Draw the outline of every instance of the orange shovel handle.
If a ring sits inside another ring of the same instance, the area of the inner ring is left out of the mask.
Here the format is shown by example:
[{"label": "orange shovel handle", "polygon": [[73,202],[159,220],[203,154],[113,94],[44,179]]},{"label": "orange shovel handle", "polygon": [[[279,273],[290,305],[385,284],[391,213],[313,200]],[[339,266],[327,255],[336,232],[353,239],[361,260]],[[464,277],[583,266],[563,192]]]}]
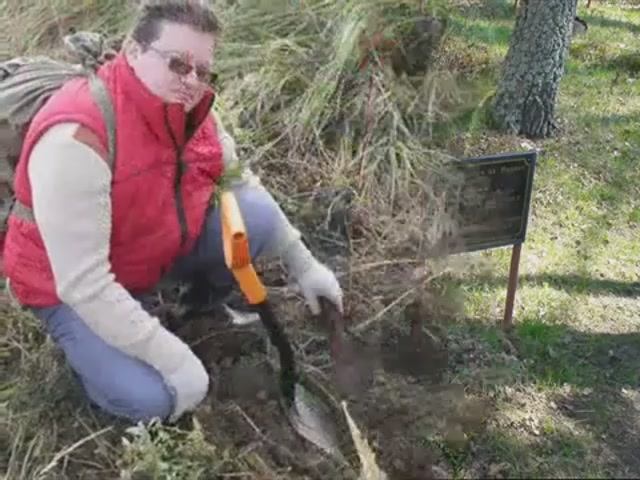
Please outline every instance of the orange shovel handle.
[{"label": "orange shovel handle", "polygon": [[263,302],[266,298],[266,290],[259,278],[252,264],[249,246],[249,241],[245,226],[240,209],[234,194],[229,191],[221,192],[221,220],[225,263],[232,272],[249,303],[255,305]]}]

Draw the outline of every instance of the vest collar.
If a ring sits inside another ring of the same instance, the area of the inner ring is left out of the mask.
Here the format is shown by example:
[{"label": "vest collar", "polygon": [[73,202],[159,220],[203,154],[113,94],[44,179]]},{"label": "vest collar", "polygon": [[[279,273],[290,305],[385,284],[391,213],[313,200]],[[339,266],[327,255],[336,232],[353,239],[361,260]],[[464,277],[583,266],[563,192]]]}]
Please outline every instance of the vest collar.
[{"label": "vest collar", "polygon": [[110,63],[115,77],[116,92],[126,98],[126,103],[133,106],[140,113],[150,129],[162,144],[180,149],[186,144],[210,113],[211,108],[215,99],[215,93],[211,90],[207,91],[200,102],[188,114],[180,103],[168,103],[150,91],[135,73],[126,58],[124,52],[120,52]]}]

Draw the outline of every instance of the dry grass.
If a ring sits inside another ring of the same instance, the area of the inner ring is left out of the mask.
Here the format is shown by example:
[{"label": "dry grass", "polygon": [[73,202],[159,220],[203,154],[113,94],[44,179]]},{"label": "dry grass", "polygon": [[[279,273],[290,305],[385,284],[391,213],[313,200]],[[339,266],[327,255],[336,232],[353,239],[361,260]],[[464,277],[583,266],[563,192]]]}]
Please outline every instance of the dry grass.
[{"label": "dry grass", "polygon": [[[412,386],[388,383],[386,400],[413,387],[416,397],[379,405],[380,410],[413,410],[413,418],[390,431],[375,431],[376,439],[423,430],[405,442],[437,448],[444,468],[459,477],[523,475],[629,475],[637,465],[623,446],[610,438],[624,431],[631,447],[639,439],[636,404],[624,394],[637,376],[638,358],[625,349],[637,338],[638,312],[633,296],[599,295],[616,287],[633,289],[638,277],[631,257],[638,247],[631,237],[640,209],[635,202],[617,197],[637,191],[621,179],[636,178],[636,170],[622,161],[638,149],[637,131],[614,119],[604,121],[594,113],[616,112],[631,121],[638,116],[630,93],[634,64],[624,57],[625,76],[613,83],[614,60],[636,42],[627,30],[639,22],[630,12],[594,1],[591,37],[577,40],[559,106],[567,136],[544,143],[550,153],[540,171],[531,237],[523,255],[523,282],[516,307],[517,332],[507,337],[492,325],[502,312],[508,252],[429,259],[430,248],[449,225],[443,193],[454,181],[445,167],[454,157],[531,148],[520,139],[486,130],[483,101],[490,95],[510,30],[510,1],[425,2],[408,0],[276,1],[217,1],[225,27],[223,43],[215,68],[220,77],[218,109],[238,142],[242,158],[250,163],[305,235],[317,255],[335,269],[345,289],[348,316],[365,334],[379,333],[385,327],[404,328],[404,307],[416,298],[428,299],[432,314],[430,327],[451,352],[446,379],[487,401],[493,407],[484,432],[457,425],[450,433],[435,420],[447,424],[451,400]],[[58,478],[208,478],[202,472],[222,478],[300,478],[300,452],[266,430],[252,412],[237,406],[212,413],[207,405],[195,416],[206,423],[129,429],[88,407],[60,356],[33,319],[4,310],[0,327],[0,413],[0,457],[7,479]],[[69,28],[99,30],[118,38],[130,17],[132,1],[0,0],[0,38],[10,53],[55,53],[61,37]],[[451,27],[433,67],[423,77],[397,78],[386,59],[358,72],[361,36],[380,31],[393,37],[426,8],[451,17]],[[321,375],[327,352],[304,348],[319,339],[305,324],[299,301],[274,289],[280,315],[285,319],[304,365]],[[580,280],[596,266],[613,277],[602,280]],[[420,424],[420,405],[426,405],[439,417]],[[613,148],[622,153],[608,171],[601,164]],[[245,427],[251,440],[236,446],[234,432]],[[609,230],[616,253],[608,256],[602,236]],[[608,208],[615,229],[597,211]],[[624,35],[625,49],[607,38]],[[377,459],[389,456],[371,441]],[[358,471],[357,456],[344,478]],[[618,355],[627,366],[612,369]],[[582,164],[575,159],[576,150],[584,156]],[[616,182],[608,188],[603,178]]]}]

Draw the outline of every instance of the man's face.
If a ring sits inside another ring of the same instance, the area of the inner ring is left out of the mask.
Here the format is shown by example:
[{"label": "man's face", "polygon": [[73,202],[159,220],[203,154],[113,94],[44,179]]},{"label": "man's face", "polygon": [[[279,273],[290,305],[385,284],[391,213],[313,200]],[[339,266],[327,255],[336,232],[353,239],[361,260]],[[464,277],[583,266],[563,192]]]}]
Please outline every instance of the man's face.
[{"label": "man's face", "polygon": [[137,75],[147,87],[151,91],[168,103],[181,103],[188,112],[198,103],[209,86],[210,71],[215,45],[215,35],[200,32],[189,26],[165,22],[161,28],[159,38],[149,45],[144,52],[136,45],[128,54],[129,62]]}]

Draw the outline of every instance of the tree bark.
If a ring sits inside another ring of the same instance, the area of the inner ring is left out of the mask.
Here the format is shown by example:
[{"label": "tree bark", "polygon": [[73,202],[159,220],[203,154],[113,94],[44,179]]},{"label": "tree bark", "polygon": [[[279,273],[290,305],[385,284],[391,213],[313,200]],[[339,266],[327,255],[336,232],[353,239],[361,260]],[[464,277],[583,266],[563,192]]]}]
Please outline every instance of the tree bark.
[{"label": "tree bark", "polygon": [[555,129],[554,115],[557,93],[562,76],[571,39],[572,26],[576,11],[577,0],[530,0],[521,2],[507,55],[504,63],[495,98],[492,103],[492,116],[499,130],[532,138],[540,138],[550,136]]}]

